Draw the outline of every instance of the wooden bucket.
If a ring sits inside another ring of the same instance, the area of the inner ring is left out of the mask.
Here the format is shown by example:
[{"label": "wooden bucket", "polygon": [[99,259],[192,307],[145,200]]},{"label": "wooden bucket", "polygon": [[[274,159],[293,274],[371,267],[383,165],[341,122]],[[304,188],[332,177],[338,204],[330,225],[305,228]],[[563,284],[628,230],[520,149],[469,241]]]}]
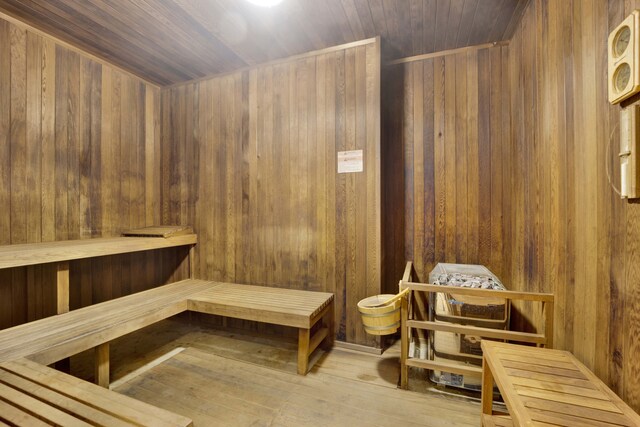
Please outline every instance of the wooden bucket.
[{"label": "wooden bucket", "polygon": [[373,335],[388,335],[396,332],[400,325],[400,315],[401,299],[396,299],[389,304],[376,307],[372,307],[388,300],[395,295],[383,294],[365,298],[358,303],[358,309],[361,314],[364,327],[366,332]]}]

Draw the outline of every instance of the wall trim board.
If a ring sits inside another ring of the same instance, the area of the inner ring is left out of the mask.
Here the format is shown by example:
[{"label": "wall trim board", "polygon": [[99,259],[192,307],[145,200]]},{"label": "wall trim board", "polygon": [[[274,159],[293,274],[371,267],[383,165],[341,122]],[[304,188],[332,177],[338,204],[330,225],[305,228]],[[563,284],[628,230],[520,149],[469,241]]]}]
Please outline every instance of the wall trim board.
[{"label": "wall trim board", "polygon": [[350,343],[343,341],[335,341],[333,345],[337,348],[368,354],[379,355],[383,354],[384,350],[383,348],[372,347],[368,346]]},{"label": "wall trim board", "polygon": [[348,43],[303,53],[262,63],[240,68],[235,70],[223,73],[207,75],[199,78],[173,84],[164,86],[162,86],[162,89],[168,89],[201,82],[216,78],[220,78],[231,75],[263,67],[274,66],[311,57],[322,55],[347,49],[360,46],[376,43],[380,46],[380,35],[372,38],[364,39]]},{"label": "wall trim board", "polygon": [[501,42],[493,42],[453,49],[450,49],[437,52],[402,58],[389,61],[384,64],[386,66],[396,65],[406,63],[436,58],[444,56],[452,55],[495,47],[504,46],[508,46],[509,42],[507,41],[503,41]]},{"label": "wall trim board", "polygon": [[512,39],[515,32],[521,25],[522,19],[531,3],[531,0],[527,0],[526,2],[522,2],[517,5],[518,9],[514,12],[514,16],[511,20],[503,35],[503,39],[510,40]]},{"label": "wall trim board", "polygon": [[112,63],[107,60],[90,53],[74,45],[48,33],[45,31],[25,22],[6,11],[0,9],[0,18],[15,25],[20,28],[24,29],[40,36],[46,38],[63,47],[79,54],[95,62],[112,68],[122,73],[139,80],[145,84],[157,88],[163,87],[143,77]]}]

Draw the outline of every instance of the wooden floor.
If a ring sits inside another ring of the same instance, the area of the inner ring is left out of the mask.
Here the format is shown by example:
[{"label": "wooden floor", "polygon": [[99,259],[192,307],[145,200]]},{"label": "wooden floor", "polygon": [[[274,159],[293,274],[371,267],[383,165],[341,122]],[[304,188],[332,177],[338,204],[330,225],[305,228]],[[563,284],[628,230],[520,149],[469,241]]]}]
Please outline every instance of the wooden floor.
[{"label": "wooden floor", "polygon": [[[232,332],[199,324],[189,324],[187,315],[160,323],[112,342],[112,388],[118,392],[192,418],[197,426],[479,426],[480,422],[480,404],[462,398],[428,391],[424,392],[403,391],[396,388],[399,373],[397,345],[380,356],[335,347],[329,354],[315,354],[317,362],[307,376],[296,375],[297,351],[295,340],[253,335],[248,332]],[[72,373],[87,379],[91,377],[89,354],[72,358]],[[413,380],[416,389],[425,389],[419,380]]]}]

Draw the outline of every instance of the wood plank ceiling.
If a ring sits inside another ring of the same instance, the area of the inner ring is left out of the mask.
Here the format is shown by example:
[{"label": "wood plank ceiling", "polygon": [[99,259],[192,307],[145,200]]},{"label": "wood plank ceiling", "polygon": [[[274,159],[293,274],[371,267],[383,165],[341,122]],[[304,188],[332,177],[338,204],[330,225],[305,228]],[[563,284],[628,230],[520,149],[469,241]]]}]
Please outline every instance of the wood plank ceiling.
[{"label": "wood plank ceiling", "polygon": [[61,0],[1,0],[0,10],[54,36],[160,85],[166,85],[235,70],[246,66],[380,35],[390,59],[509,39],[528,0],[284,0],[280,5],[270,8],[259,7],[242,0]]}]

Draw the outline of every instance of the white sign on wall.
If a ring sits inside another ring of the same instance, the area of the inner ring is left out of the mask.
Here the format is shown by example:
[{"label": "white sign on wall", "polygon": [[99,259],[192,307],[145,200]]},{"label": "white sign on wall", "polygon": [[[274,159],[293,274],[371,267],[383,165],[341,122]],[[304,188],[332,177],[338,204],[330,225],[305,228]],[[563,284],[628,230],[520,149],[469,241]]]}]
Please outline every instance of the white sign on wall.
[{"label": "white sign on wall", "polygon": [[363,172],[363,150],[353,150],[351,151],[341,151],[337,153],[338,165],[338,173],[348,173]]}]

